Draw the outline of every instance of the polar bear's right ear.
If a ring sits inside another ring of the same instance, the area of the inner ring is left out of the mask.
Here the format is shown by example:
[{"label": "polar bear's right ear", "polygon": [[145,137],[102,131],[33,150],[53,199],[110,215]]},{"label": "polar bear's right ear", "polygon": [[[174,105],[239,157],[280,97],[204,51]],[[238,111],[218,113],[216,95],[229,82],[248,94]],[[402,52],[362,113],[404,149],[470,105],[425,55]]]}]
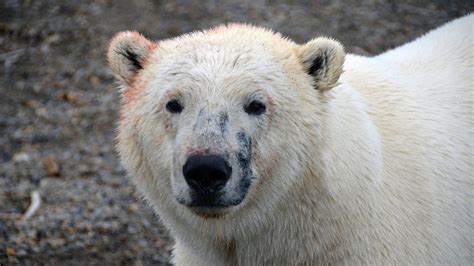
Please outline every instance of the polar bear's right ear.
[{"label": "polar bear's right ear", "polygon": [[314,78],[315,88],[321,91],[325,91],[330,89],[336,85],[339,78],[342,73],[345,54],[343,46],[338,42],[331,39],[321,37],[312,40],[297,48],[297,54],[308,74]]},{"label": "polar bear's right ear", "polygon": [[114,73],[120,81],[121,80],[125,85],[130,85],[136,73],[141,69],[143,69],[145,60],[149,54],[156,46],[156,44],[150,41],[137,32],[124,31],[119,33],[111,40],[107,55],[109,64]]}]

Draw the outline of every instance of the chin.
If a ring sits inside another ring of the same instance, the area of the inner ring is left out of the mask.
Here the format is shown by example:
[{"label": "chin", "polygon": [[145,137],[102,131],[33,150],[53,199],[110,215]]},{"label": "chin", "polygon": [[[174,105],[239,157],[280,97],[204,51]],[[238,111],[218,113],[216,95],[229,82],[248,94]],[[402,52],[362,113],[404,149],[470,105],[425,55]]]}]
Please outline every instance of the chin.
[{"label": "chin", "polygon": [[194,199],[186,200],[182,198],[177,197],[176,200],[178,203],[195,215],[205,218],[215,218],[213,219],[221,218],[234,212],[239,208],[243,201],[244,197],[240,198],[237,200],[227,200],[217,199],[202,197],[195,197]]}]

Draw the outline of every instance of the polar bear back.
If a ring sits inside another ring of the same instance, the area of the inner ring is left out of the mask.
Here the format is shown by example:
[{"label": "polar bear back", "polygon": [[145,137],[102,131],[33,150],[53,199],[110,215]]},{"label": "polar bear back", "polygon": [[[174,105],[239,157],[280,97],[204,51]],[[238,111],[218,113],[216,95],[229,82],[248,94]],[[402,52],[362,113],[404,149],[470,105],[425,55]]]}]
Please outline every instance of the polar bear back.
[{"label": "polar bear back", "polygon": [[[473,150],[474,134],[473,96],[474,84],[474,36],[473,32],[474,16],[470,15],[447,24],[410,43],[372,58],[368,58],[351,55],[346,57],[345,72],[340,80],[351,85],[366,101],[368,112],[378,131],[383,151],[382,198],[390,198],[393,203],[389,214],[382,217],[389,217],[384,223],[402,227],[413,227],[411,239],[416,243],[420,239],[428,239],[434,245],[427,257],[436,257],[438,262],[447,263],[472,258],[472,240],[474,236],[471,216],[474,212]],[[407,249],[402,254],[424,250],[421,246],[400,243],[401,249]]]}]

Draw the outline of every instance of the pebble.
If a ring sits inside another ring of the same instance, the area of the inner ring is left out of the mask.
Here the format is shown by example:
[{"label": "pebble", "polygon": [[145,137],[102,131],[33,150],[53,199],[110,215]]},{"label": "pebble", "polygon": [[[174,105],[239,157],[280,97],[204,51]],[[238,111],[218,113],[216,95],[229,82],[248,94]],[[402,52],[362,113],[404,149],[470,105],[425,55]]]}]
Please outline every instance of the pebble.
[{"label": "pebble", "polygon": [[46,158],[43,162],[47,175],[51,177],[56,177],[60,176],[60,168],[55,157],[49,156],[51,157]]},{"label": "pebble", "polygon": [[30,158],[29,154],[28,154],[24,152],[17,152],[19,153],[15,153],[13,157],[13,161],[16,162],[26,162],[30,161],[31,158]]}]

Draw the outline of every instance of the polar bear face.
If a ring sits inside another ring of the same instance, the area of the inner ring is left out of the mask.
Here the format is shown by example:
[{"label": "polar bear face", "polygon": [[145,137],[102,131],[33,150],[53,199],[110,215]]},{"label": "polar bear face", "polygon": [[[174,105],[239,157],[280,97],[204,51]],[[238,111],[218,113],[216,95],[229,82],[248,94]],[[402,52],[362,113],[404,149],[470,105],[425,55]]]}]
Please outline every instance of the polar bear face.
[{"label": "polar bear face", "polygon": [[108,56],[109,62],[122,86],[122,106],[118,149],[127,169],[135,176],[146,197],[160,210],[160,204],[171,204],[184,212],[201,217],[235,215],[249,209],[275,205],[308,168],[306,164],[314,154],[309,149],[320,137],[320,126],[324,121],[323,92],[333,87],[341,72],[344,55],[343,49],[337,42],[325,39],[317,39],[300,46],[269,31],[248,26],[230,25],[169,40],[152,43],[137,33],[129,32],[121,33],[114,38],[110,46]]}]

